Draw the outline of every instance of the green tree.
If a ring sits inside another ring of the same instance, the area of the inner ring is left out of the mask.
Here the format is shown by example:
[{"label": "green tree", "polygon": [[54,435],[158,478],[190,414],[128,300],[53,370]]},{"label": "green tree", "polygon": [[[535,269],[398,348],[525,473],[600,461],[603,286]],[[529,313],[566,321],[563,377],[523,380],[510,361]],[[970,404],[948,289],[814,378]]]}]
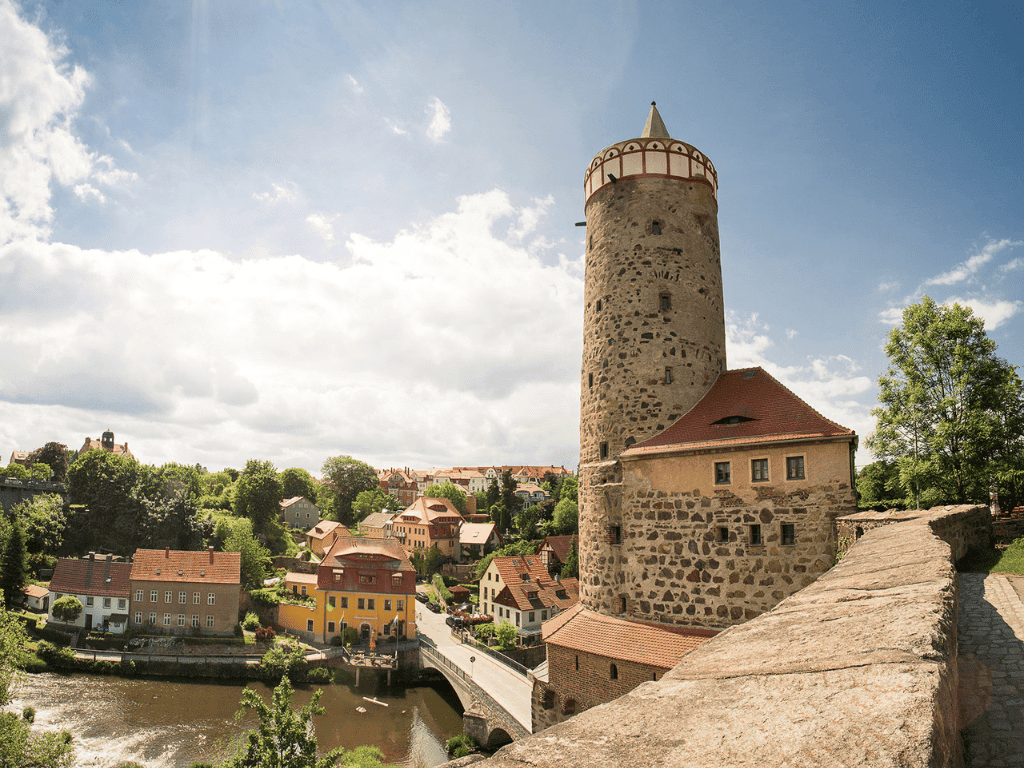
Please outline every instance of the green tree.
[{"label": "green tree", "polygon": [[5,537],[0,555],[0,588],[3,594],[4,604],[8,606],[14,606],[18,602],[27,577],[27,554],[25,540],[25,534],[20,521],[15,520],[6,526]]},{"label": "green tree", "polygon": [[29,471],[30,479],[43,482],[47,482],[51,479],[52,471],[49,465],[41,462],[32,465]]},{"label": "green tree", "polygon": [[51,610],[55,618],[66,623],[72,623],[76,621],[83,611],[83,606],[79,599],[72,595],[67,595],[55,601],[52,605]]},{"label": "green tree", "polygon": [[1024,388],[1014,366],[996,356],[996,344],[986,335],[983,321],[968,308],[955,304],[951,307],[940,306],[927,296],[904,310],[902,324],[890,333],[886,349],[890,365],[880,380],[880,406],[871,412],[877,417],[877,429],[867,442],[877,458],[897,462],[902,486],[918,505],[986,502],[990,479],[1018,466],[1023,457],[1005,453],[1005,445],[1019,445],[1024,431]]},{"label": "green tree", "polygon": [[330,493],[330,512],[334,519],[346,525],[351,525],[354,521],[351,506],[360,492],[379,488],[379,480],[373,467],[348,455],[327,458],[321,470],[324,483]]},{"label": "green tree", "polygon": [[453,482],[446,481],[440,484],[436,483],[431,484],[423,493],[424,497],[429,498],[444,498],[452,502],[453,506],[462,514],[466,514],[467,504],[467,496],[465,491]]},{"label": "green tree", "polygon": [[900,480],[899,467],[895,461],[877,461],[864,466],[857,475],[856,482],[859,506],[863,508],[882,506],[889,508],[905,506],[906,502]]},{"label": "green tree", "polygon": [[497,479],[492,479],[486,491],[486,503],[485,508],[488,510],[501,499],[501,492],[499,483]]},{"label": "green tree", "polygon": [[574,502],[578,503],[578,476],[572,475],[564,478],[560,486],[558,500],[568,499]]},{"label": "green tree", "polygon": [[283,499],[282,484],[272,462],[250,459],[239,477],[234,493],[234,511],[236,515],[250,519],[256,532],[264,532],[277,517],[280,511],[280,503]]},{"label": "green tree", "polygon": [[537,532],[537,525],[540,519],[540,514],[538,505],[533,505],[524,509],[517,514],[515,518],[515,525],[518,532],[522,537],[529,539],[534,538]]},{"label": "green tree", "polygon": [[254,710],[259,720],[259,727],[248,732],[243,752],[227,764],[232,768],[333,768],[345,752],[343,748],[335,748],[319,758],[316,737],[312,722],[313,716],[324,714],[324,709],[318,704],[323,690],[317,690],[308,704],[294,711],[291,706],[293,690],[286,676],[274,690],[271,703],[267,704],[255,690],[247,688],[242,691],[241,708]]},{"label": "green tree", "polygon": [[40,463],[45,464],[53,471],[53,482],[64,482],[70,464],[77,455],[65,445],[55,442],[48,442],[44,446],[33,451],[26,457],[31,466]]},{"label": "green tree", "polygon": [[353,513],[360,521],[369,515],[384,510],[397,510],[400,506],[400,501],[379,488],[359,492],[352,505]]},{"label": "green tree", "polygon": [[287,468],[280,473],[280,477],[282,488],[283,500],[301,496],[315,503],[318,501],[319,485],[308,471],[302,468]]},{"label": "green tree", "polygon": [[1,474],[5,477],[8,478],[20,480],[28,480],[31,476],[29,470],[25,467],[19,464],[11,463],[4,470]]},{"label": "green tree", "polygon": [[555,535],[568,535],[578,533],[578,506],[576,502],[567,498],[558,502],[555,508],[552,519],[552,525]]},{"label": "green tree", "polygon": [[140,478],[140,465],[134,459],[97,449],[88,451],[77,458],[68,469],[67,483],[70,502],[73,506],[65,539],[73,546],[73,553],[80,554],[88,551],[106,548],[124,555],[131,555],[141,545],[146,543],[141,533],[143,524],[137,489]]},{"label": "green tree", "polygon": [[574,538],[568,555],[562,567],[560,574],[561,578],[579,578],[579,565],[577,540]]},{"label": "green tree", "polygon": [[238,520],[233,526],[230,534],[224,544],[224,551],[240,553],[242,586],[247,589],[253,589],[261,587],[269,570],[270,562],[270,552],[258,542],[253,533],[253,526],[250,520],[244,518]]},{"label": "green tree", "polygon": [[418,574],[422,577],[426,578],[440,571],[442,567],[448,559],[435,545],[430,547],[419,547],[415,549],[410,559]]},{"label": "green tree", "polygon": [[[66,731],[43,733],[32,733],[29,720],[14,713],[5,711],[0,713],[0,766],[7,768],[70,768],[74,757],[71,745],[71,735]],[[22,624],[5,609],[0,609],[0,708],[5,707],[11,703],[14,688],[25,660],[28,638]]]},{"label": "green tree", "polygon": [[30,568],[51,567],[63,543],[65,529],[67,525],[67,509],[63,498],[55,494],[37,494],[27,501],[14,505],[11,510],[12,518],[19,520],[24,527]]},{"label": "green tree", "polygon": [[499,651],[507,651],[514,648],[518,634],[517,628],[505,619],[496,625],[495,630],[496,646]]}]

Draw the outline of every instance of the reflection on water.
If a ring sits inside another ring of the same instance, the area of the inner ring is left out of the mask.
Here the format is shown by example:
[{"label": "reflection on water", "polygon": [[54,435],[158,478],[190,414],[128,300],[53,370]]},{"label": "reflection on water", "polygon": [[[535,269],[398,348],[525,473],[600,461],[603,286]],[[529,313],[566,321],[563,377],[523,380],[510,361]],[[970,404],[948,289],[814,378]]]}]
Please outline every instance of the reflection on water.
[{"label": "reflection on water", "polygon": [[[242,685],[138,678],[132,679],[86,675],[63,676],[48,674],[26,675],[18,687],[12,708],[19,711],[28,704],[36,708],[36,727],[46,729],[68,728],[75,737],[76,766],[108,768],[129,760],[139,762],[150,768],[187,768],[193,761],[218,761],[257,720],[248,710],[240,721],[236,721]],[[347,750],[366,743],[380,747],[389,761],[430,768],[446,761],[444,740],[463,731],[458,701],[451,689],[427,686],[386,688],[382,680],[364,679],[358,689],[343,685],[326,686],[320,702],[327,712],[314,720],[319,744],[324,750],[343,745]],[[292,703],[295,708],[308,702],[315,688],[305,685],[296,690]],[[268,701],[272,690],[262,683],[248,683]],[[390,706],[384,707],[365,701],[362,696],[374,696]],[[355,711],[360,705],[367,710],[364,714]]]}]

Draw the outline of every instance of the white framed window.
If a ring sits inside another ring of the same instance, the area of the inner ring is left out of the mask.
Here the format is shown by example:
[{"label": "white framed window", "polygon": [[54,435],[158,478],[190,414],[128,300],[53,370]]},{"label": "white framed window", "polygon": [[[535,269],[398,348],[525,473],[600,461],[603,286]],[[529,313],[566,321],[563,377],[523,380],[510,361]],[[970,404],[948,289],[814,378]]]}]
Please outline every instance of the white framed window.
[{"label": "white framed window", "polygon": [[191,624],[192,628],[198,628],[200,624],[199,619],[199,615],[193,614],[191,618]]},{"label": "white framed window", "polygon": [[150,602],[154,602],[154,603],[158,601],[158,591],[156,590],[151,590],[150,593]]},{"label": "white framed window", "polygon": [[307,633],[308,632],[313,632],[314,630],[314,620],[312,619],[307,619],[306,626]]},{"label": "white framed window", "polygon": [[208,593],[208,605],[214,605],[215,603],[215,597],[216,597],[215,593],[211,592],[212,593]]},{"label": "white framed window", "polygon": [[173,594],[171,590],[167,590],[164,594],[164,603],[172,603]]},{"label": "white framed window", "polygon": [[177,626],[182,627],[186,626],[185,625],[185,614],[178,614],[177,619]]},{"label": "white framed window", "polygon": [[212,615],[207,615],[206,620],[206,627],[209,628],[213,628],[214,626],[214,616]]},{"label": "white framed window", "polygon": [[184,591],[180,591],[179,594],[179,604],[186,604],[187,602],[187,593]]},{"label": "white framed window", "polygon": [[126,607],[126,599],[122,598],[118,598],[118,609],[123,611]]},{"label": "white framed window", "polygon": [[171,614],[166,612],[163,616],[163,622],[164,626],[170,626],[171,624]]},{"label": "white framed window", "polygon": [[805,479],[805,465],[803,456],[792,456],[786,458],[787,480],[801,479]]},{"label": "white framed window", "polygon": [[86,606],[90,606],[90,607],[94,605],[94,597],[92,596],[87,596],[86,599]]},{"label": "white framed window", "polygon": [[751,478],[752,482],[767,482],[769,479],[769,472],[768,459],[753,459],[751,465]]},{"label": "white framed window", "polygon": [[198,606],[201,602],[201,593],[199,592],[194,592],[193,595],[193,604]]},{"label": "white framed window", "polygon": [[103,608],[108,609],[111,607],[111,598],[107,597],[103,599]]},{"label": "white framed window", "polygon": [[135,597],[136,601],[141,602],[144,600],[144,591],[140,589],[135,591]]},{"label": "white framed window", "polygon": [[142,612],[136,612],[134,616],[134,623],[139,626],[142,622]]},{"label": "white framed window", "polygon": [[157,613],[155,612],[150,612],[149,614],[149,618],[148,620],[150,625],[155,625],[157,620]]}]

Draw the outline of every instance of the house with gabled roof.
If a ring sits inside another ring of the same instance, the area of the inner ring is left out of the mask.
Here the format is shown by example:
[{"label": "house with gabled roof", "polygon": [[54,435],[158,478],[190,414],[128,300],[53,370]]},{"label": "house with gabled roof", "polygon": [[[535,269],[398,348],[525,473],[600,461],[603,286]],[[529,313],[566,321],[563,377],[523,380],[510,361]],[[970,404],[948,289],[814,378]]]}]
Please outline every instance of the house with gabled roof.
[{"label": "house with gabled roof", "polygon": [[503,539],[495,523],[491,522],[464,522],[459,530],[460,544],[463,554],[472,558],[480,558],[502,545]]},{"label": "house with gabled roof", "polygon": [[[531,633],[538,632],[541,623],[578,600],[578,581],[571,579],[568,588],[574,593],[570,596],[555,595],[552,586],[559,581],[550,576],[541,559],[535,555],[494,557],[479,581],[478,605],[482,614],[493,616],[496,623],[505,620],[523,629],[525,620],[531,627]],[[535,606],[535,615],[532,620],[522,615],[535,602],[534,598],[546,602]]]},{"label": "house with gabled roof", "polygon": [[578,546],[576,533],[570,535],[548,536],[538,545],[537,554],[547,569],[549,573],[553,575],[561,572],[562,567],[568,559],[574,545]]},{"label": "house with gabled roof", "polygon": [[140,549],[136,551],[130,571],[130,625],[133,631],[173,634],[199,634],[225,636],[233,634],[238,621],[241,587],[241,560],[238,552],[216,552],[213,547],[201,551],[157,550]]},{"label": "house with gabled roof", "polygon": [[457,561],[461,559],[459,531],[464,522],[462,515],[448,499],[420,497],[407,508],[394,516],[392,523],[392,536],[402,542],[406,550],[410,555],[418,549],[436,548],[445,555]]},{"label": "house with gabled roof", "polygon": [[314,503],[303,496],[297,496],[280,502],[280,518],[283,523],[293,528],[300,528],[304,530],[319,523],[321,519],[321,509]]},{"label": "house with gabled roof", "polygon": [[128,622],[131,563],[115,560],[113,555],[98,556],[91,552],[87,558],[75,559],[59,559],[55,565],[54,572],[50,582],[50,600],[47,622],[62,623],[52,613],[53,603],[66,596],[73,596],[82,603],[83,611],[69,626],[90,630],[101,629],[118,634],[125,632]]},{"label": "house with gabled roof", "polygon": [[337,539],[347,537],[351,535],[346,527],[336,521],[322,520],[305,533],[307,545],[314,554],[321,558],[327,552]]}]

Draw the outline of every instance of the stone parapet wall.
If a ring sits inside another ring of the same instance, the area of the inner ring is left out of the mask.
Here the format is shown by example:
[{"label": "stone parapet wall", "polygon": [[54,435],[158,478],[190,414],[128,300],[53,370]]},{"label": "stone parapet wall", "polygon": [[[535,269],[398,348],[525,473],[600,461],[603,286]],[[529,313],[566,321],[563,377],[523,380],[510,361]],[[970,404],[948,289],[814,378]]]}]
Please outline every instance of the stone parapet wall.
[{"label": "stone parapet wall", "polygon": [[933,529],[947,539],[965,544],[984,532],[973,507],[936,510],[915,519],[866,532],[841,562],[821,578],[758,618],[727,630],[692,652],[658,682],[645,683],[624,696],[508,746],[480,764],[493,768],[616,765],[700,766],[707,768],[765,765],[959,768],[963,765],[957,693],[956,625],[957,581],[951,548]]}]

